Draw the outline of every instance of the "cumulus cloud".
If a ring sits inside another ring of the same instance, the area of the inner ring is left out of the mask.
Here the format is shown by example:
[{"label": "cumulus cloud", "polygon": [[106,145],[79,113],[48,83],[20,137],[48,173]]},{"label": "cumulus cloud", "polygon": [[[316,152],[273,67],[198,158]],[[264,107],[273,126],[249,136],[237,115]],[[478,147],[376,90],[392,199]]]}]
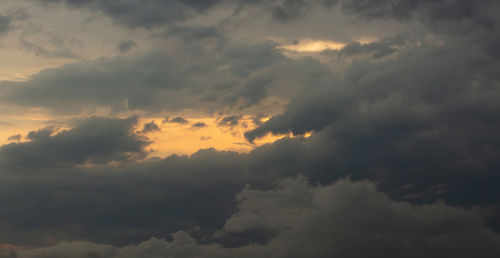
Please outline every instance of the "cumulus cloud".
[{"label": "cumulus cloud", "polygon": [[88,119],[82,120],[77,122],[74,128],[57,132],[51,127],[29,132],[26,138],[30,141],[18,143],[12,143],[2,146],[0,149],[1,156],[0,161],[0,165],[5,172],[11,172],[16,168],[23,168],[27,167],[36,168],[44,168],[56,166],[80,164],[86,162],[104,164],[113,161],[124,161],[144,155],[143,148],[148,145],[148,142],[131,132],[133,126],[138,119],[134,117],[126,119],[112,119],[93,117]]},{"label": "cumulus cloud", "polygon": [[278,230],[278,234],[267,243],[258,245],[251,244],[235,248],[230,248],[215,244],[201,244],[186,232],[180,231],[172,235],[172,242],[154,238],[136,245],[132,245],[121,248],[113,246],[83,242],[63,243],[50,247],[18,252],[18,257],[87,257],[91,255],[101,257],[142,257],[155,255],[159,257],[320,257],[347,256],[357,257],[374,255],[388,257],[469,257],[473,256],[496,257],[500,254],[500,236],[484,227],[479,217],[473,212],[448,206],[443,203],[428,205],[412,205],[408,203],[391,201],[387,196],[377,191],[374,184],[366,181],[356,182],[342,180],[330,185],[313,187],[309,185],[306,178],[282,180],[277,188],[272,190],[261,190],[246,188],[238,194],[239,209],[229,218],[221,232],[242,231],[256,228],[269,228]]}]

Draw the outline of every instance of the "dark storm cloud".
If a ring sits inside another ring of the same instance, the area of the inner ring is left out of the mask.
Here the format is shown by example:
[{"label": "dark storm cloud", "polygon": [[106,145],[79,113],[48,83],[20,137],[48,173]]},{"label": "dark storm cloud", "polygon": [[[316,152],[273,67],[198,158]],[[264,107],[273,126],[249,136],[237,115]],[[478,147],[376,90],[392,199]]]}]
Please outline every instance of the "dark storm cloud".
[{"label": "dark storm cloud", "polygon": [[46,128],[35,131],[31,131],[27,136],[28,142],[12,143],[5,145],[0,148],[0,162],[3,172],[7,172],[20,171],[27,167],[36,168],[41,168],[80,164],[86,162],[104,164],[113,161],[125,161],[136,157],[140,157],[144,156],[143,149],[148,143],[148,142],[132,133],[131,128],[136,122],[136,118],[120,119],[108,119],[95,117],[77,122],[76,126],[72,129],[55,132],[53,128]]},{"label": "dark storm cloud", "polygon": [[500,253],[499,245],[500,237],[483,226],[476,214],[466,210],[449,207],[442,203],[430,205],[416,206],[401,202],[393,202],[385,195],[376,191],[376,186],[369,182],[354,182],[343,180],[331,185],[311,187],[304,178],[282,180],[275,189],[265,191],[256,189],[246,188],[237,195],[238,209],[226,222],[220,234],[245,231],[257,228],[276,229],[277,235],[267,242],[259,245],[249,244],[234,249],[214,244],[201,244],[187,232],[180,231],[172,235],[172,242],[153,238],[138,245],[132,245],[121,248],[109,245],[100,245],[89,242],[62,243],[55,246],[17,252],[17,257],[100,257],[140,257],[149,256],[154,253],[163,257],[343,257],[365,257],[375,254],[382,257],[451,257],[455,258],[476,256],[485,257],[497,257]]},{"label": "dark storm cloud", "polygon": [[117,45],[117,49],[122,53],[126,53],[134,49],[135,48],[137,48],[137,44],[132,40],[126,40],[121,42]]}]

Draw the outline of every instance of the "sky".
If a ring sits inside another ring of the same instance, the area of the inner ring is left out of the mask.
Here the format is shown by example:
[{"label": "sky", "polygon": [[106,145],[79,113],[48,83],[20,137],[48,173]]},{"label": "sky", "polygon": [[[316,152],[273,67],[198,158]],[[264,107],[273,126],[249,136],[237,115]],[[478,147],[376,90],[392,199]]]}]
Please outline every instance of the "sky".
[{"label": "sky", "polygon": [[0,258],[36,258],[243,257],[283,258],[306,257],[500,257],[500,17],[500,1],[493,0],[65,0],[0,0]]}]

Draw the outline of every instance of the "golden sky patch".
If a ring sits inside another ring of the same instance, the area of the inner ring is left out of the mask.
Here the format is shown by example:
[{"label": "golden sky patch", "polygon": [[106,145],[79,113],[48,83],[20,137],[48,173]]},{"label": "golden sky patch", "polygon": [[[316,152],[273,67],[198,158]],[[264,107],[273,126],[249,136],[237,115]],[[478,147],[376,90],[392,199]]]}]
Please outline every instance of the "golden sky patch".
[{"label": "golden sky patch", "polygon": [[[257,140],[251,145],[244,137],[243,133],[256,127],[250,117],[242,117],[238,124],[234,126],[225,126],[219,125],[217,119],[213,117],[206,118],[186,118],[190,123],[183,124],[168,122],[163,122],[162,119],[143,119],[139,124],[138,129],[142,128],[144,124],[154,121],[162,130],[144,134],[153,142],[148,148],[154,150],[153,156],[164,157],[173,154],[183,154],[188,155],[193,153],[200,149],[213,148],[220,150],[226,150],[247,153],[257,146],[277,140],[284,136],[267,136]],[[204,123],[206,126],[198,128],[192,126],[197,123]]]},{"label": "golden sky patch", "polygon": [[286,50],[290,51],[303,52],[318,52],[326,50],[339,50],[346,45],[343,43],[333,41],[321,40],[302,40],[300,41],[299,41],[294,44],[282,45],[277,48]]}]

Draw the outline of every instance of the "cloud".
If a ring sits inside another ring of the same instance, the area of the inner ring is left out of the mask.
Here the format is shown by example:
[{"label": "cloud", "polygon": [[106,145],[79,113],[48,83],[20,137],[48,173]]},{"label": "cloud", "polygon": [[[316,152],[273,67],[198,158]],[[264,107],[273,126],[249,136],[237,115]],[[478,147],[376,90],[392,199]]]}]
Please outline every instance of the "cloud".
[{"label": "cloud", "polygon": [[8,16],[4,16],[0,15],[0,34],[6,33],[9,30],[12,18]]},{"label": "cloud", "polygon": [[232,116],[228,116],[221,118],[219,122],[218,123],[219,126],[233,127],[238,125],[241,118],[241,116],[233,115]]},{"label": "cloud", "polygon": [[19,134],[15,135],[13,135],[8,137],[8,140],[11,141],[15,141],[19,142],[21,139],[21,135]]},{"label": "cloud", "polygon": [[165,121],[169,122],[170,123],[186,124],[190,123],[189,122],[189,121],[182,117],[176,117],[174,118],[173,118],[169,120],[168,121],[168,117]]},{"label": "cloud", "polygon": [[120,24],[132,28],[139,28],[141,27],[150,29],[170,25],[175,25],[183,21],[195,18],[201,15],[205,15],[209,11],[218,7],[235,9],[234,14],[240,13],[247,8],[258,8],[262,11],[270,14],[274,21],[287,22],[293,21],[303,16],[314,6],[319,6],[323,8],[330,8],[337,0],[274,0],[270,1],[254,0],[250,1],[242,0],[236,1],[214,0],[181,0],[151,1],[146,3],[138,0],[123,1],[89,0],[82,1],[64,0],[36,0],[38,3],[50,6],[57,3],[62,3],[71,8],[83,8],[93,11],[100,12],[110,17]]},{"label": "cloud", "polygon": [[192,128],[201,128],[209,126],[205,123],[203,122],[197,122],[196,124],[195,122],[192,126]]},{"label": "cloud", "polygon": [[134,117],[126,119],[112,119],[94,117],[78,121],[73,129],[56,132],[50,127],[28,133],[27,138],[31,141],[19,143],[12,143],[2,146],[0,149],[1,156],[0,161],[0,165],[5,172],[6,167],[11,170],[27,168],[43,168],[81,164],[85,162],[100,164],[105,164],[112,161],[127,161],[137,156],[139,157],[144,156],[144,147],[148,145],[148,142],[131,132],[131,128],[136,122],[137,118]]},{"label": "cloud", "polygon": [[150,28],[184,20],[197,14],[203,13],[208,9],[215,5],[220,0],[208,0],[204,1],[198,0],[180,0],[152,1],[146,2],[135,0],[127,1],[87,0],[83,1],[63,0],[36,0],[40,3],[47,4],[63,3],[72,8],[85,8],[94,11],[101,12],[122,24],[131,28],[143,27]]},{"label": "cloud", "polygon": [[137,48],[137,44],[132,40],[126,40],[121,42],[117,45],[117,49],[122,53],[126,53],[134,49],[135,48]]},{"label": "cloud", "polygon": [[[221,227],[226,219],[234,210],[234,195],[242,189],[246,183],[258,180],[247,171],[239,169],[245,162],[244,156],[231,152],[218,152],[214,150],[201,150],[190,157],[173,155],[164,159],[153,159],[140,162],[129,162],[123,165],[113,163],[103,164],[108,161],[120,161],[136,152],[144,143],[113,129],[91,130],[87,127],[76,127],[73,131],[57,134],[42,142],[28,142],[32,145],[12,144],[2,146],[2,162],[0,162],[0,177],[4,179],[1,184],[0,199],[6,208],[0,211],[0,219],[2,227],[1,237],[10,243],[24,245],[47,245],[66,240],[89,240],[106,243],[124,244],[146,240],[152,237],[166,238],[170,233],[180,230],[197,230],[201,234],[207,234]],[[80,140],[74,140],[59,144],[69,134],[74,135],[84,129],[87,133],[81,135]],[[103,165],[83,166],[79,165],[86,160]],[[110,121],[111,124],[131,122],[129,121]],[[13,148],[24,155],[13,155]],[[11,162],[4,162],[7,157],[13,157]],[[100,125],[105,128],[113,125]],[[131,149],[130,144],[138,146]],[[37,216],[32,216],[35,209]],[[49,234],[54,238],[46,238]]]},{"label": "cloud", "polygon": [[[103,58],[91,61],[81,61],[42,71],[24,82],[0,82],[1,99],[4,103],[22,107],[41,107],[56,113],[70,114],[89,113],[97,108],[103,107],[110,109],[113,114],[133,110],[139,110],[151,112],[174,111],[193,109],[209,112],[226,108],[242,109],[257,105],[268,96],[269,88],[281,88],[288,84],[289,89],[282,97],[294,92],[301,80],[307,80],[307,76],[317,73],[316,69],[326,69],[316,64],[310,68],[302,67],[311,65],[301,60],[288,59],[281,54],[274,43],[266,42],[253,45],[232,45],[220,50],[220,55],[215,56],[211,53],[205,53],[207,58],[201,58],[187,64],[173,60],[165,53],[160,50],[108,58]],[[289,83],[286,77],[280,80],[275,79],[290,69],[298,70]]]},{"label": "cloud", "polygon": [[55,246],[17,252],[18,257],[87,257],[91,255],[101,257],[142,257],[154,255],[165,257],[324,257],[349,256],[362,257],[376,254],[385,257],[470,257],[472,256],[497,257],[500,253],[499,246],[500,238],[497,234],[484,227],[479,217],[473,212],[462,209],[450,207],[442,203],[427,205],[412,205],[408,203],[391,201],[387,196],[377,191],[374,184],[366,181],[356,182],[342,180],[330,185],[311,187],[304,178],[282,180],[275,190],[263,190],[246,188],[237,195],[239,210],[226,221],[223,232],[239,231],[257,228],[277,229],[279,233],[265,244],[250,244],[235,248],[224,247],[217,244],[203,244],[196,241],[189,233],[180,231],[172,235],[172,242],[154,238],[136,245],[121,247],[83,242],[61,243]]},{"label": "cloud", "polygon": [[[492,115],[500,111],[497,99],[499,98],[498,77],[491,73],[500,63],[500,59],[491,47],[499,38],[495,29],[479,25],[473,30],[468,29],[474,16],[457,16],[449,32],[437,36],[449,21],[436,21],[441,25],[435,27],[427,24],[427,35],[435,40],[422,40],[405,46],[389,57],[383,49],[399,47],[405,38],[384,38],[370,43],[347,46],[339,53],[357,55],[361,53],[369,57],[352,59],[342,76],[334,80],[322,81],[311,81],[301,94],[292,99],[283,113],[276,115],[256,128],[244,133],[249,142],[269,134],[290,134],[301,135],[314,131],[309,143],[288,149],[270,145],[268,155],[274,151],[287,153],[274,162],[291,163],[305,171],[311,166],[317,169],[309,175],[322,181],[337,177],[343,173],[350,174],[357,179],[368,178],[381,181],[381,189],[397,199],[407,196],[419,197],[414,202],[428,202],[442,197],[449,203],[463,205],[497,205],[499,193],[493,186],[499,177],[496,169],[500,146],[497,134],[499,119]],[[406,184],[413,184],[414,188],[403,191],[398,188]],[[485,14],[484,18],[499,22],[494,16]],[[372,8],[371,3],[366,2],[366,8]],[[297,139],[289,145],[299,144]],[[477,10],[485,11],[486,5]],[[283,168],[277,165],[275,171]],[[459,189],[466,189],[467,195]],[[427,3],[434,9],[435,4]],[[255,151],[262,152],[265,148]]]},{"label": "cloud", "polygon": [[368,18],[389,17],[393,17],[401,20],[410,19],[416,17],[429,19],[427,22],[431,23],[451,21],[472,20],[479,23],[477,25],[486,23],[490,17],[485,17],[483,12],[490,6],[494,5],[494,1],[485,0],[461,1],[448,1],[444,0],[434,1],[426,0],[422,1],[400,0],[394,1],[382,0],[374,1],[344,0],[342,3],[342,8],[347,11],[356,13]]},{"label": "cloud", "polygon": [[153,121],[150,122],[145,124],[144,125],[142,132],[141,130],[140,133],[147,133],[161,131],[161,128]]},{"label": "cloud", "polygon": [[[55,246],[18,253],[18,257],[77,256],[127,257],[159,255],[179,257],[363,257],[375,254],[386,257],[447,257],[498,256],[498,225],[500,140],[499,135],[499,65],[497,4],[493,1],[339,1],[343,10],[369,20],[390,18],[417,29],[404,34],[384,35],[368,43],[354,40],[337,51],[327,51],[314,57],[290,58],[280,51],[276,42],[236,43],[229,40],[208,51],[201,42],[228,38],[223,32],[212,27],[170,26],[166,34],[180,40],[184,46],[172,56],[160,51],[80,62],[41,72],[25,82],[0,82],[2,104],[24,107],[42,107],[52,111],[77,114],[102,107],[111,108],[117,114],[128,111],[155,113],[183,110],[245,114],[272,113],[264,100],[286,103],[285,110],[265,121],[256,115],[257,128],[244,134],[249,141],[271,134],[295,134],[245,153],[201,150],[192,155],[145,159],[148,140],[134,133],[138,118],[90,118],[74,124],[71,129],[44,128],[30,132],[26,142],[15,142],[0,147],[0,238],[17,245]],[[185,19],[180,16],[155,18],[154,14],[169,4],[179,5],[188,15],[207,12],[216,3],[166,1],[146,3],[139,7],[139,1],[47,1],[100,11],[128,26],[150,28]],[[334,1],[305,1],[252,1],[252,6],[265,7],[283,22],[289,23],[306,15],[315,4],[332,5]],[[226,116],[218,121],[225,127],[239,124],[240,116]],[[300,175],[308,177],[282,180],[275,186],[274,180]],[[491,217],[481,217],[485,209],[493,210]],[[203,127],[204,123],[194,123],[191,127]],[[347,62],[341,70],[337,62]],[[312,131],[310,138],[301,136]]]}]

